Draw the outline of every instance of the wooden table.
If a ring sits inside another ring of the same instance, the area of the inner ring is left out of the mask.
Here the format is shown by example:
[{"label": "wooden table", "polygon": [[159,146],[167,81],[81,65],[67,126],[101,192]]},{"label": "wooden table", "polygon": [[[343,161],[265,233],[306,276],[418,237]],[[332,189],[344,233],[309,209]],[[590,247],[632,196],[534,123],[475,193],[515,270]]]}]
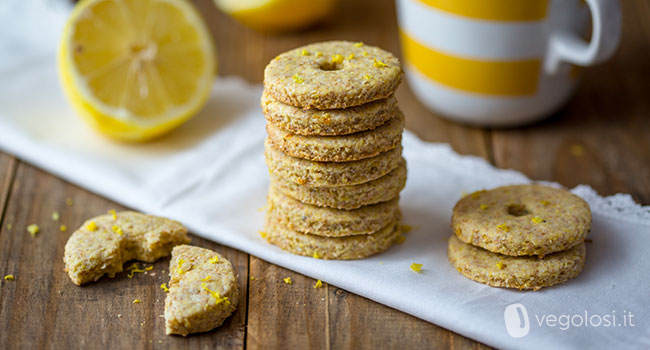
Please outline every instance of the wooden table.
[{"label": "wooden table", "polygon": [[[219,330],[186,338],[164,336],[163,296],[159,286],[166,279],[167,258],[155,263],[153,273],[128,279],[125,273],[82,287],[74,286],[63,271],[63,248],[69,233],[87,218],[121,206],[59,179],[9,155],[0,153],[0,274],[16,274],[14,282],[1,281],[0,290],[0,348],[51,348],[70,349],[83,347],[119,349],[192,347],[234,349],[297,349],[478,348],[485,346],[449,331],[330,285],[314,290],[314,280],[265,262],[253,256],[193,236],[193,243],[223,252],[236,268],[242,293],[237,311]],[[583,82],[573,100],[560,112],[543,122],[528,127],[504,130],[470,128],[440,119],[423,108],[404,83],[397,95],[407,118],[407,127],[426,140],[449,143],[460,153],[477,155],[502,168],[514,168],[534,179],[557,181],[569,187],[583,183],[588,184],[604,195],[627,191],[640,203],[650,204],[650,21],[650,2],[643,0],[625,0],[623,40],[615,58],[607,64],[586,71]],[[265,36],[245,28],[217,11],[209,0],[199,0],[198,5],[208,22],[218,49],[221,75],[239,75],[251,82],[260,83],[266,63],[277,54],[303,44],[330,39],[360,40],[399,53],[393,0],[341,1],[339,14],[329,23],[299,34]],[[39,223],[42,232],[32,239],[24,228],[31,223]],[[60,223],[51,220],[53,210],[61,214]],[[295,282],[289,287],[281,281],[288,276]],[[69,227],[68,232],[59,232],[61,222]],[[143,300],[142,304],[131,304],[135,297]]]}]

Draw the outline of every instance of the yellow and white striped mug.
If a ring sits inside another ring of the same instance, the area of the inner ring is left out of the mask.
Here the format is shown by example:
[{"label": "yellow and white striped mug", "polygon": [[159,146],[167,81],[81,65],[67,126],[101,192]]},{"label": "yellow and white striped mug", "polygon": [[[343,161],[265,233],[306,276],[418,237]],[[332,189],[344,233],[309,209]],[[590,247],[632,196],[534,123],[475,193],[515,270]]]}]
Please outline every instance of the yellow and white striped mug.
[{"label": "yellow and white striped mug", "polygon": [[[620,3],[616,0],[397,0],[398,20],[403,54],[408,84],[423,104],[446,117],[465,123],[484,126],[514,126],[538,120],[556,111],[571,95],[575,87],[577,66],[587,66],[605,61],[612,56],[620,40],[621,24]],[[581,38],[588,28],[590,11],[592,25],[590,42]]]}]

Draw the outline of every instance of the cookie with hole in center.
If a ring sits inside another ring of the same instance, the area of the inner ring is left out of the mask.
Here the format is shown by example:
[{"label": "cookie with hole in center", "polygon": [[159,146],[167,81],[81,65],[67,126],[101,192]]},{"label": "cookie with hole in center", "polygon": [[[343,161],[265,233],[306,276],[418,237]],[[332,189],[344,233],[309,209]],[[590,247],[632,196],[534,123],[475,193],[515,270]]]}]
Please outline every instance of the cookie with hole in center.
[{"label": "cookie with hole in center", "polygon": [[308,109],[292,106],[276,100],[265,91],[262,97],[261,103],[264,114],[268,122],[276,125],[283,129],[295,134],[304,135],[320,135],[325,136],[346,135],[367,130],[375,129],[397,114],[397,101],[394,96],[384,99],[371,102],[363,105],[342,109],[324,110]]},{"label": "cookie with hole in center", "polygon": [[581,198],[565,190],[536,184],[499,187],[488,191],[478,191],[461,198],[454,207],[452,217],[452,229],[460,240],[493,252],[512,256],[535,255],[541,256],[568,249],[582,243],[590,230],[591,220],[591,212],[588,204]]},{"label": "cookie with hole in center", "polygon": [[522,289],[537,289],[562,283],[579,275],[584,266],[586,254],[585,243],[582,242],[566,250],[547,255],[542,258],[535,256],[509,256],[491,252],[481,248],[463,242],[454,235],[449,238],[448,247],[448,258],[451,264],[463,275],[471,279],[491,286]]},{"label": "cookie with hole in center", "polygon": [[340,237],[369,234],[377,231],[399,218],[399,197],[386,202],[365,206],[352,210],[345,210],[320,207],[303,203],[284,194],[274,186],[269,187],[267,215],[288,229],[311,234],[332,237]]},{"label": "cookie with hole in center", "polygon": [[327,237],[299,232],[285,227],[271,216],[266,216],[265,231],[261,233],[267,241],[291,253],[321,259],[342,260],[361,259],[385,251],[397,241],[401,235],[401,226],[398,220],[394,220],[387,226],[371,234],[340,237]]},{"label": "cookie with hole in center", "polygon": [[356,209],[368,205],[389,201],[399,196],[400,191],[404,188],[407,174],[406,163],[403,159],[401,164],[395,169],[386,175],[372,181],[356,185],[329,187],[311,187],[298,184],[271,173],[270,178],[271,185],[276,187],[289,196],[304,203],[322,207],[327,207],[339,209]]},{"label": "cookie with hole in center", "polygon": [[394,93],[401,81],[402,70],[398,59],[390,53],[379,48],[358,43],[343,41],[330,41],[311,44],[291,50],[279,55],[266,66],[264,73],[264,87],[275,100],[297,107],[323,109],[339,109],[362,105],[374,101],[387,98]]},{"label": "cookie with hole in center", "polygon": [[348,135],[334,136],[324,136],[312,135],[308,136],[293,134],[273,124],[267,124],[268,139],[278,149],[293,157],[322,162],[349,162],[373,157],[397,147],[400,143],[405,122],[403,114],[399,111],[396,115],[385,123],[375,129]]},{"label": "cookie with hole in center", "polygon": [[402,160],[401,153],[402,149],[401,144],[391,150],[370,158],[349,162],[316,162],[290,156],[271,145],[267,138],[265,142],[265,158],[270,171],[278,176],[301,185],[316,187],[325,187],[355,185],[371,181],[383,176],[398,167]]}]

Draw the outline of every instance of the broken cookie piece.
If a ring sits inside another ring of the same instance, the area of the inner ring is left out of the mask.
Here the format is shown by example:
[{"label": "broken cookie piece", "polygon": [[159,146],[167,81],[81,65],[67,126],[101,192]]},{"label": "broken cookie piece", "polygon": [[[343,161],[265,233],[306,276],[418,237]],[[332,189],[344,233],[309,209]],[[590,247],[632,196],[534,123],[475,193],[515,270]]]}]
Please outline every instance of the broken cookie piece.
[{"label": "broken cookie piece", "polygon": [[219,254],[211,250],[189,245],[181,245],[173,248],[170,264],[170,280],[168,284],[169,291],[166,297],[164,314],[167,334],[177,334],[185,336],[189,334],[209,331],[221,325],[227,317],[233,313],[237,306],[239,295],[237,280],[231,263]]},{"label": "broken cookie piece", "polygon": [[133,259],[148,262],[152,262],[162,257],[169,255],[173,247],[180,244],[189,243],[186,228],[178,222],[165,218],[129,211],[98,216],[88,220],[70,236],[65,246],[64,259],[65,269],[73,283],[78,285],[97,280],[105,274],[110,276],[122,271],[122,265],[126,262]]}]

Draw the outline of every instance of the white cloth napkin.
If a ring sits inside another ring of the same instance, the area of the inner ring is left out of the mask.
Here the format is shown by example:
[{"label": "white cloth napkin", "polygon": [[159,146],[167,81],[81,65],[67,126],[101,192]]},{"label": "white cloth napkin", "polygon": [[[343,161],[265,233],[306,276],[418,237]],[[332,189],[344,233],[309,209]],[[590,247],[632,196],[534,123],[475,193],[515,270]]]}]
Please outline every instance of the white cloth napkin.
[{"label": "white cloth napkin", "polygon": [[[114,143],[96,134],[77,118],[64,99],[57,78],[54,51],[59,29],[68,9],[50,8],[46,11],[33,11],[44,6],[37,1],[11,2],[0,4],[0,148],[61,177],[122,204],[145,212],[171,217],[184,223],[196,234],[398,309],[487,344],[502,348],[550,349],[565,348],[650,348],[650,258],[650,208],[637,206],[628,194],[602,198],[587,186],[579,186],[571,191],[589,201],[593,211],[593,227],[584,270],[579,277],[563,285],[534,292],[523,292],[489,287],[464,278],[449,265],[446,251],[451,209],[463,192],[530,181],[516,171],[496,169],[480,158],[458,156],[448,145],[423,142],[405,131],[403,143],[409,174],[401,202],[405,222],[415,228],[403,243],[382,254],[360,261],[325,261],[288,254],[266,243],[258,234],[262,223],[268,180],[267,169],[263,158],[264,120],[259,105],[261,86],[251,86],[235,78],[222,78],[215,83],[211,99],[200,114],[172,134],[155,142],[139,145]],[[510,322],[512,334],[516,336],[524,333],[527,318],[529,333],[516,339],[507,332],[506,321]],[[411,271],[409,267],[414,262],[424,264],[421,274]],[[7,3],[24,3],[23,7],[13,8]],[[504,314],[507,306],[518,303],[524,306],[512,307]],[[606,326],[608,318],[619,326]]]}]

